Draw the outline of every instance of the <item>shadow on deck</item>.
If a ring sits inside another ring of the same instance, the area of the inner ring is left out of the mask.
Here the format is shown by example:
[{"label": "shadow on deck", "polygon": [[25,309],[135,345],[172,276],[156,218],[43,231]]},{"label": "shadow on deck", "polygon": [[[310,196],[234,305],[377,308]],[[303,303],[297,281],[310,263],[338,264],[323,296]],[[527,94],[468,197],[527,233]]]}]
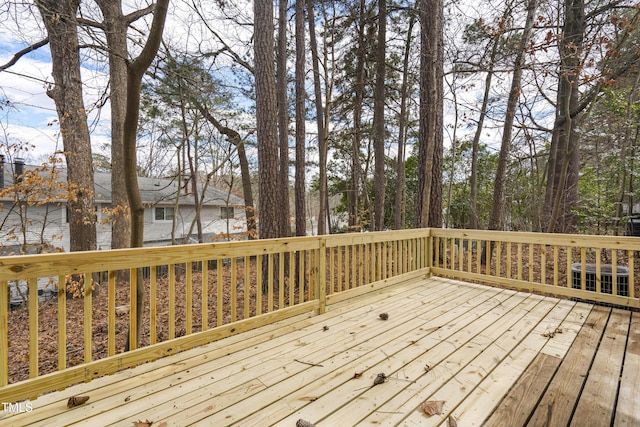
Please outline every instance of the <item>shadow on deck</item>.
[{"label": "shadow on deck", "polygon": [[[449,279],[421,277],[327,306],[327,313],[313,317],[310,313],[287,319],[44,396],[29,403],[33,409],[28,413],[0,415],[1,425],[114,425],[131,426],[138,421],[149,421],[158,426],[204,425],[294,426],[300,418],[319,426],[382,425],[446,425],[450,416],[461,426],[486,425],[535,425],[564,426],[639,425],[640,419],[640,313],[472,284]],[[420,407],[426,401],[443,401],[442,414],[427,416]],[[88,402],[68,410],[66,401],[72,396],[89,396]],[[374,379],[383,372],[388,380],[373,387]],[[388,320],[381,320],[380,313],[388,313]]]}]

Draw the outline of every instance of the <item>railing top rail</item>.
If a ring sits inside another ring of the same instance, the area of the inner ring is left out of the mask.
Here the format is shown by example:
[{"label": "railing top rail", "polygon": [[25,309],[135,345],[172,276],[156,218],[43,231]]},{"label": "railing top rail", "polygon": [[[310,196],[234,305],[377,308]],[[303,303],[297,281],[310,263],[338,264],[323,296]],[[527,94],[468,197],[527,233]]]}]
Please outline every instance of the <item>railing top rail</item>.
[{"label": "railing top rail", "polygon": [[402,230],[391,233],[385,232],[351,233],[346,234],[238,241],[204,243],[157,247],[151,247],[97,251],[40,254],[0,257],[0,280],[18,280],[27,277],[43,277],[64,274],[80,274],[111,270],[116,270],[190,262],[201,260],[210,260],[320,249],[322,240],[326,242],[326,247],[331,247],[367,243],[402,240],[411,238],[428,236],[429,229]]},{"label": "railing top rail", "polygon": [[442,229],[432,228],[430,234],[436,237],[440,237],[497,241],[520,243],[542,244],[551,245],[561,245],[575,247],[587,246],[592,248],[630,250],[640,251],[640,238],[627,236],[585,235],[546,233],[503,231],[461,229]]}]

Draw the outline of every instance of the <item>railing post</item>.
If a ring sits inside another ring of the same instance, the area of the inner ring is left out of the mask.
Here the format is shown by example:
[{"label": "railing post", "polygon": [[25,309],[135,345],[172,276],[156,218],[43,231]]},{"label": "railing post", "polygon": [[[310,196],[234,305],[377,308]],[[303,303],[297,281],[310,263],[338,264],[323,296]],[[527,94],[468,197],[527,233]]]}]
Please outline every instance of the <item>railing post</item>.
[{"label": "railing post", "polygon": [[433,266],[433,237],[432,232],[430,227],[427,230],[426,244],[425,253],[426,260],[425,266],[429,269],[428,275],[430,278],[432,274],[431,269]]},{"label": "railing post", "polygon": [[319,301],[319,314],[325,313],[326,309],[326,247],[327,243],[325,237],[321,237],[319,241],[319,247],[317,251],[315,264],[317,269],[315,285],[316,294]]}]

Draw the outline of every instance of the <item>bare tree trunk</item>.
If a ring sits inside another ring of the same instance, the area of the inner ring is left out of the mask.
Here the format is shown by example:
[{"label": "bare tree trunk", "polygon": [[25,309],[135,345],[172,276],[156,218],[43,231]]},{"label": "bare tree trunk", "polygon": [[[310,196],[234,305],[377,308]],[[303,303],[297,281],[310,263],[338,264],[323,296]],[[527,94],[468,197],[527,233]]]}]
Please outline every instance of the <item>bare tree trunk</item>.
[{"label": "bare tree trunk", "polygon": [[374,93],[374,115],[373,119],[374,133],[373,139],[375,160],[374,171],[374,186],[375,190],[374,213],[374,225],[373,229],[379,231],[384,229],[384,223],[385,191],[386,184],[385,171],[385,148],[384,144],[385,136],[385,119],[384,115],[385,99],[385,84],[386,42],[386,21],[387,9],[386,0],[378,0],[378,33],[376,51],[376,79]]},{"label": "bare tree trunk", "polygon": [[415,22],[415,14],[410,14],[407,33],[403,63],[402,82],[400,92],[400,97],[401,101],[398,126],[398,143],[397,166],[397,187],[395,195],[394,229],[400,229],[404,228],[406,201],[405,151],[407,129],[408,111],[407,107],[408,89],[409,63],[409,56],[411,44],[413,27]]},{"label": "bare tree trunk", "polygon": [[256,109],[258,152],[259,183],[259,213],[260,221],[259,238],[269,238],[280,237],[278,217],[282,208],[278,204],[279,198],[278,177],[278,156],[277,109],[274,61],[274,39],[273,4],[271,0],[255,0],[254,5],[254,44],[255,66],[256,100]]},{"label": "bare tree trunk", "polygon": [[46,93],[54,100],[59,119],[67,166],[67,180],[70,186],[75,189],[77,199],[68,199],[70,251],[96,250],[96,224],[94,191],[94,181],[91,144],[83,97],[76,15],[79,5],[79,0],[38,0],[36,3],[48,33],[52,62],[52,75],[55,83]]},{"label": "bare tree trunk", "polygon": [[324,114],[322,100],[317,42],[315,28],[314,0],[307,0],[306,4],[309,24],[311,54],[313,74],[314,90],[314,99],[316,111],[316,120],[318,132],[317,138],[319,150],[319,210],[317,226],[317,235],[327,234],[326,221],[327,181],[327,142],[324,121]]},{"label": "bare tree trunk", "polygon": [[359,198],[359,191],[361,178],[360,169],[360,148],[362,136],[361,122],[364,93],[364,65],[366,52],[365,39],[365,12],[366,4],[364,0],[360,0],[360,4],[358,22],[357,48],[354,89],[353,116],[354,135],[352,140],[351,153],[351,189],[349,192],[349,226],[350,230],[356,231],[360,229]]},{"label": "bare tree trunk", "polygon": [[296,236],[302,236],[306,235],[305,189],[305,166],[306,162],[305,151],[306,129],[306,114],[305,101],[306,97],[305,84],[305,60],[306,56],[305,35],[305,0],[296,0],[295,11],[296,67],[295,80],[296,100],[295,104],[296,110],[296,133],[295,137],[296,143],[295,196],[296,226]]},{"label": "bare tree trunk", "polygon": [[443,66],[442,47],[443,28],[442,15],[443,4],[441,0],[420,0],[421,42],[420,71],[420,111],[418,161],[418,184],[415,223],[416,227],[427,227],[436,222],[438,218],[429,218],[432,214],[440,217],[441,223],[441,213],[436,212],[436,207],[441,204],[441,200],[437,200],[439,191],[441,196],[441,188],[434,187],[434,183],[442,182],[437,169],[442,167],[441,161],[442,155],[437,152],[442,150],[442,130],[438,130],[438,122],[442,123],[442,81],[443,76],[441,71]]},{"label": "bare tree trunk", "polygon": [[576,205],[578,199],[579,145],[579,136],[577,131],[580,116],[571,112],[577,109],[580,102],[578,87],[582,62],[582,58],[585,24],[584,0],[565,0],[565,18],[562,34],[559,45],[561,63],[557,97],[558,101],[556,119],[552,136],[552,146],[548,173],[546,197],[546,212],[550,213],[547,219],[547,232],[568,232],[575,226],[575,219],[571,211],[572,207]]},{"label": "bare tree trunk", "polygon": [[[143,75],[150,65],[156,55],[161,41],[169,0],[158,0],[154,8],[154,14],[151,29],[147,41],[138,57],[128,65],[127,82],[127,98],[125,120],[123,126],[123,152],[125,160],[124,170],[127,194],[131,210],[132,225],[131,240],[131,247],[142,247],[144,239],[144,210],[137,181],[137,159],[136,142],[139,114],[141,83]],[[139,343],[142,324],[142,317],[144,306],[144,285],[141,272],[137,273],[136,293],[137,312],[136,327],[136,343]],[[132,342],[128,342],[128,349],[132,348]]]},{"label": "bare tree trunk", "polygon": [[289,200],[289,181],[288,126],[289,122],[288,111],[287,82],[287,30],[287,0],[279,0],[278,37],[277,50],[276,89],[277,97],[278,119],[279,157],[279,164],[278,187],[280,201],[279,206],[280,211],[278,217],[280,230],[279,235],[284,237],[291,236]]},{"label": "bare tree trunk", "polygon": [[127,36],[127,29],[134,16],[127,18],[122,13],[121,0],[96,0],[104,18],[105,33],[107,41],[109,60],[110,81],[111,131],[111,169],[112,207],[114,211],[111,234],[111,249],[126,248],[130,247],[131,220],[125,184],[123,140],[123,126],[125,118],[127,93],[127,61],[128,57]]}]

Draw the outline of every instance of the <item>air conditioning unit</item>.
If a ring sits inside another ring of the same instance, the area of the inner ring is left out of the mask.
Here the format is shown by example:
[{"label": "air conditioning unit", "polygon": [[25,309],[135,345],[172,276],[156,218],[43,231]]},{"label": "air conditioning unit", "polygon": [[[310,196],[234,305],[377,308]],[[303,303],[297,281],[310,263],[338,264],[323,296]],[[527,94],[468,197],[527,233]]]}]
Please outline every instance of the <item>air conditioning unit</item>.
[{"label": "air conditioning unit", "polygon": [[[620,266],[616,266],[617,284],[617,295],[624,296],[629,296],[629,271],[628,267]],[[613,276],[613,266],[606,264],[601,266],[600,270],[601,282],[601,293],[612,294]],[[585,264],[585,290],[595,292],[596,290],[596,264]],[[572,288],[577,289],[581,289],[582,263],[573,263],[571,268],[572,272]]]}]

